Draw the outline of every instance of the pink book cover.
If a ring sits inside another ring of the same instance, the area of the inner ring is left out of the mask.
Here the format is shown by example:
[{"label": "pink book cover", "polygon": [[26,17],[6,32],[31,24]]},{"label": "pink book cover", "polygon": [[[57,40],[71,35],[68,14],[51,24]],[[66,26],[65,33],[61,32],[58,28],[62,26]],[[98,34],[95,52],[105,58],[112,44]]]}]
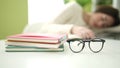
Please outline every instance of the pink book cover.
[{"label": "pink book cover", "polygon": [[42,40],[40,39],[45,40],[58,40],[62,38],[63,37],[67,37],[67,34],[15,34],[17,35],[12,35],[7,37],[7,39],[12,38],[25,39],[31,39]]}]

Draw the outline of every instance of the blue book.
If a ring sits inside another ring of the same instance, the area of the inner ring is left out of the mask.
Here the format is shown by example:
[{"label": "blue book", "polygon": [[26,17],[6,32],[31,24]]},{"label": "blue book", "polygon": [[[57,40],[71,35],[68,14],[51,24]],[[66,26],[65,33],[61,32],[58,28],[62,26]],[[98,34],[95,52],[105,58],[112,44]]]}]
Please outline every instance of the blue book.
[{"label": "blue book", "polygon": [[6,50],[4,51],[9,52],[63,52],[64,50],[64,48],[63,43],[62,46],[61,44],[59,48],[42,48],[34,47],[20,46],[8,45],[6,46]]}]

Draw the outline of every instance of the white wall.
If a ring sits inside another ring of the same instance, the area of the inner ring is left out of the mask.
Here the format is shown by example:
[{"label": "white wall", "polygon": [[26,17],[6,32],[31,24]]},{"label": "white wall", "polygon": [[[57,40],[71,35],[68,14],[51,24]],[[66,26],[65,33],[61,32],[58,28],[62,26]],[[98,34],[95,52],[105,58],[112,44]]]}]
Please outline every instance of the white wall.
[{"label": "white wall", "polygon": [[63,7],[64,5],[64,1],[62,0],[28,0],[28,22],[29,24],[38,23],[45,22],[49,21],[55,17]]}]

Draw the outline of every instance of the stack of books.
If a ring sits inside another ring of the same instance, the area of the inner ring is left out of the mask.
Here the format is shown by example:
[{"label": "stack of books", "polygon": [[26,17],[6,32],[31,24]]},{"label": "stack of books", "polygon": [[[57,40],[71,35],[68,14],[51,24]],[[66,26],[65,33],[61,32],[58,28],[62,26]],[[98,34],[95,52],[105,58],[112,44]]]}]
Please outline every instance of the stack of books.
[{"label": "stack of books", "polygon": [[62,45],[66,42],[67,38],[67,35],[65,34],[15,34],[17,35],[8,36],[5,43],[7,45],[6,48],[6,52],[59,52],[64,51],[64,46]]}]

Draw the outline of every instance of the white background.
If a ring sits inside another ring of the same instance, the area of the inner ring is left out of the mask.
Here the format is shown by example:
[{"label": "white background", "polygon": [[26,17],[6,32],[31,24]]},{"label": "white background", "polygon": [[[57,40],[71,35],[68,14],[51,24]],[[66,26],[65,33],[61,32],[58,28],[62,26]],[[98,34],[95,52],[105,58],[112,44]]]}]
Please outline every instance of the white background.
[{"label": "white background", "polygon": [[41,23],[49,21],[53,19],[59,12],[63,7],[64,5],[64,1],[62,0],[28,0],[28,23],[30,24],[37,23]]}]

